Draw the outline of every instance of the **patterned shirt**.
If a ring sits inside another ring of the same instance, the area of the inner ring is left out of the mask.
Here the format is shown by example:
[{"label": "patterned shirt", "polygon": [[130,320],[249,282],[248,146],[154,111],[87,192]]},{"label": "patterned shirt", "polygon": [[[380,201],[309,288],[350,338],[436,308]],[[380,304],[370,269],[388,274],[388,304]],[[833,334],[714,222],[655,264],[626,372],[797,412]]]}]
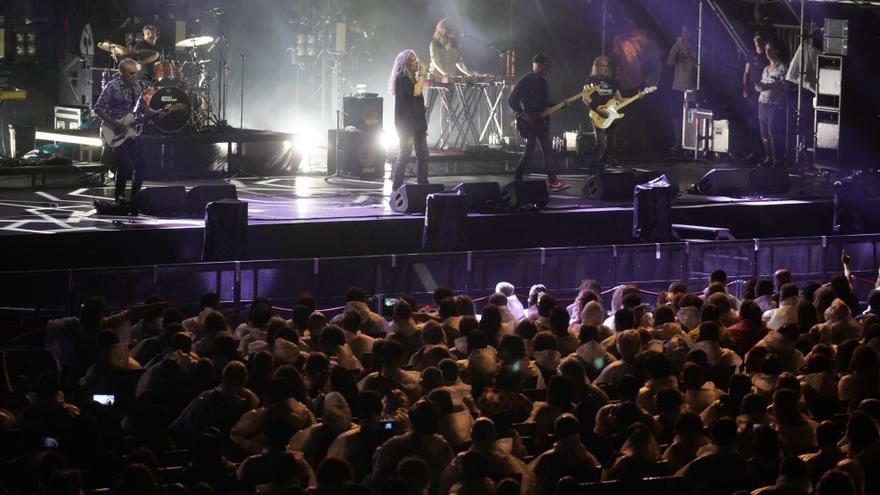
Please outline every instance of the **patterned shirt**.
[{"label": "patterned shirt", "polygon": [[[778,83],[784,81],[788,66],[784,62],[779,62],[774,65],[769,64],[763,69],[761,83],[766,85]],[[777,88],[769,89],[761,91],[758,99],[759,103],[780,106],[785,105],[785,90],[782,86]]]},{"label": "patterned shirt", "polygon": [[133,80],[133,89],[129,88],[119,75],[107,83],[94,106],[95,110],[103,110],[109,114],[113,119],[119,120],[127,114],[139,109],[141,106],[146,104],[143,99],[143,93],[146,87],[143,81]]}]

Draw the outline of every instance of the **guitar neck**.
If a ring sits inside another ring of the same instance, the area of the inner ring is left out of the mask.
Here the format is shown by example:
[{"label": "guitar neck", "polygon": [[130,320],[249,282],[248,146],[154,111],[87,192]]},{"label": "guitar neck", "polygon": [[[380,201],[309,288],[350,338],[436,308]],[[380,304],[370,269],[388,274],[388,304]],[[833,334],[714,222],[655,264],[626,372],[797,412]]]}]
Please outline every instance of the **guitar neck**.
[{"label": "guitar neck", "polygon": [[544,110],[540,115],[542,117],[546,117],[555,112],[581,98],[583,94],[578,94],[562,101]]},{"label": "guitar neck", "polygon": [[644,93],[640,92],[630,97],[625,99],[620,103],[616,106],[616,110],[620,110],[644,96]]}]

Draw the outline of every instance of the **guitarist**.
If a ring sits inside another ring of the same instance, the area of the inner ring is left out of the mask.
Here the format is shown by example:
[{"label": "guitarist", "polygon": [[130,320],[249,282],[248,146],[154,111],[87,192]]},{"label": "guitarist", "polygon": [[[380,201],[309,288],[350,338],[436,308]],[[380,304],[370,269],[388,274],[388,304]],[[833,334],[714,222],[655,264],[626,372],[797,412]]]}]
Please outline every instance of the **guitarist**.
[{"label": "guitarist", "polygon": [[[583,98],[584,103],[592,110],[598,113],[603,117],[608,117],[608,112],[599,108],[613,98],[619,102],[623,100],[617,81],[611,77],[610,60],[607,56],[599,56],[594,59],[590,76],[587,80],[587,84],[593,85],[599,89],[593,93],[587,93]],[[614,122],[607,129],[595,128],[596,142],[589,161],[588,166],[591,174],[601,173],[605,164],[612,154],[614,145],[614,134],[618,123]]]},{"label": "guitarist", "polygon": [[548,189],[552,192],[559,191],[569,188],[569,184],[557,178],[551,150],[551,143],[549,131],[550,123],[549,116],[541,118],[539,113],[555,104],[550,98],[548,85],[544,77],[550,70],[552,65],[549,57],[543,54],[536,54],[532,59],[532,71],[524,76],[517,82],[508,99],[509,106],[517,114],[517,126],[521,134],[526,140],[526,147],[519,161],[515,174],[514,181],[522,181],[525,171],[525,167],[533,155],[536,142],[540,144],[548,179]]},{"label": "guitarist", "polygon": [[[118,133],[125,133],[128,128],[119,121],[130,113],[140,111],[155,113],[144,103],[142,97],[146,86],[144,82],[136,78],[140,65],[133,59],[127,58],[120,61],[118,65],[119,74],[106,84],[94,106],[94,111],[104,122]],[[144,162],[137,157],[136,139],[127,139],[124,143],[113,149],[112,167],[115,173],[115,189],[114,196],[118,204],[124,202],[127,179],[132,178],[132,201],[140,189],[143,181]]]}]

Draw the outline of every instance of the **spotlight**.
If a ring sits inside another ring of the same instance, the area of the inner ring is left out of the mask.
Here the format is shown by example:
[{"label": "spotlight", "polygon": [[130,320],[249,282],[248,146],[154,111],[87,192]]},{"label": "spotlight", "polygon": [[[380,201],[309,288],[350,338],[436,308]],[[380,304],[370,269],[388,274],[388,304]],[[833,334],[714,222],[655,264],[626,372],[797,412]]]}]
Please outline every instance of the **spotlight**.
[{"label": "spotlight", "polygon": [[378,138],[378,144],[386,151],[394,149],[399,146],[398,137],[396,131],[387,129],[383,129],[381,133],[379,133]]}]

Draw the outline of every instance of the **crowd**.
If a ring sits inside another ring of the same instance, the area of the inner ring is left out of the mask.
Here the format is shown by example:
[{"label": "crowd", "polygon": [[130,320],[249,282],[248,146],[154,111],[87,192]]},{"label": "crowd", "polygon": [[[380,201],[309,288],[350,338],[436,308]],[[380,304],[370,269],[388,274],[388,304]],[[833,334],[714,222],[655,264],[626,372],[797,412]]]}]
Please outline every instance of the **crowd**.
[{"label": "crowd", "polygon": [[588,279],[568,306],[539,283],[522,300],[505,281],[480,302],[438,287],[429,306],[401,295],[389,320],[371,310],[363,289],[348,289],[344,311],[323,315],[310,295],[302,295],[291,310],[281,310],[262,298],[252,302],[245,322],[230,326],[236,310],[224,312],[217,294],[204,294],[198,314],[187,315],[155,295],[139,306],[110,315],[102,297],[87,299],[78,315],[47,322],[45,348],[54,360],[36,376],[8,376],[1,395],[2,487],[7,493],[232,494],[570,494],[637,483],[655,482],[658,493],[719,494],[737,493],[850,495],[880,493],[880,358],[880,289],[871,292],[866,309],[859,305],[845,255],[843,272],[826,283],[794,284],[785,268],[769,279],[748,280],[742,301],[728,292],[725,272],[712,272],[708,286],[695,292],[676,281],[649,304],[635,285],[607,289]]}]

